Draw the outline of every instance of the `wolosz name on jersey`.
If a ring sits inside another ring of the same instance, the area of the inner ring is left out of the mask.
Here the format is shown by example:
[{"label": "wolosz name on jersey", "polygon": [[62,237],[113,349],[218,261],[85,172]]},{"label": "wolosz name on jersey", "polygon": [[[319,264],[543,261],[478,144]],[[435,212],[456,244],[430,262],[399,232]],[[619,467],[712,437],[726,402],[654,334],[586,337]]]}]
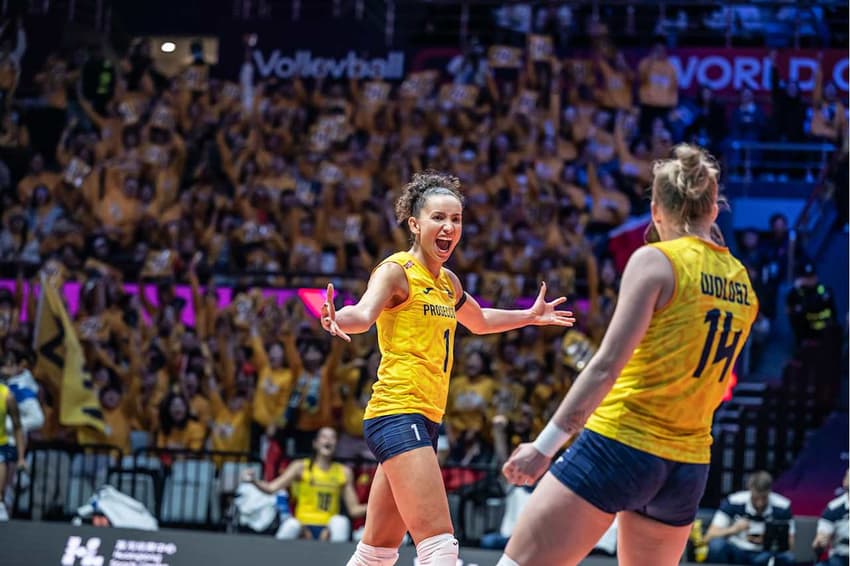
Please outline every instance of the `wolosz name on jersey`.
[{"label": "wolosz name on jersey", "polygon": [[729,280],[723,277],[711,274],[701,273],[701,292],[705,295],[707,295],[731,302],[749,306],[749,288],[745,283]]}]

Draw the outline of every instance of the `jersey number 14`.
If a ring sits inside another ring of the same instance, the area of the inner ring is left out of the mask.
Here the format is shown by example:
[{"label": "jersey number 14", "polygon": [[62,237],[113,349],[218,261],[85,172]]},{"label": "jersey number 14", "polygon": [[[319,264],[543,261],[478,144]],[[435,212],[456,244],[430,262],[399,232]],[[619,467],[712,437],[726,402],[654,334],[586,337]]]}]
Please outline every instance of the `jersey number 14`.
[{"label": "jersey number 14", "polygon": [[724,362],[719,381],[723,381],[735,356],[742,331],[737,330],[730,342],[730,338],[733,316],[729,311],[722,312],[718,309],[712,309],[706,313],[704,321],[709,327],[704,346],[696,369],[693,374],[693,378],[700,378],[707,364],[716,339],[721,314],[725,314],[721,331],[712,364]]}]

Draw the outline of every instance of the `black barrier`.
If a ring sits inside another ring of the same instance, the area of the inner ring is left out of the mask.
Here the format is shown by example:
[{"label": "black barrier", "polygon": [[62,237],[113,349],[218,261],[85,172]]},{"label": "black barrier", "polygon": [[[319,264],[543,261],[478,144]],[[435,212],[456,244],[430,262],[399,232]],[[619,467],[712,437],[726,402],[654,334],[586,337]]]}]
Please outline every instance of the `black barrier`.
[{"label": "black barrier", "polygon": [[[261,476],[262,462],[246,453],[178,450],[148,447],[139,449],[131,456],[123,456],[112,446],[72,446],[54,443],[33,443],[29,450],[30,474],[19,474],[12,517],[68,521],[76,515],[77,509],[86,504],[97,489],[106,483],[142,503],[161,526],[211,530],[238,531],[236,511],[233,500],[243,472],[250,467]],[[491,465],[449,466],[442,469],[451,514],[457,537],[463,544],[477,544],[483,535],[499,529],[504,509],[504,492],[497,468]],[[376,462],[363,459],[339,460],[350,466],[359,486],[358,495],[364,502],[377,466]]]},{"label": "black barrier", "polygon": [[[2,565],[7,566],[56,565],[69,566],[95,565],[110,566],[147,566],[154,563],[163,566],[230,566],[237,564],[288,566],[338,566],[347,562],[356,547],[351,543],[332,543],[313,541],[280,541],[272,538],[253,535],[227,535],[166,529],[154,532],[34,522],[13,521],[0,529],[0,543],[3,549]],[[464,566],[492,566],[496,564],[501,552],[461,547],[460,555]],[[414,565],[415,547],[407,545],[400,549],[399,566],[410,566]],[[614,559],[591,557],[581,563],[587,566],[610,566],[617,563]]]},{"label": "black barrier", "polygon": [[133,456],[131,469],[122,471],[130,482],[131,491],[125,491],[127,483],[116,487],[137,499],[152,491],[155,495],[153,501],[153,512],[161,525],[209,529],[222,529],[233,523],[232,501],[242,474],[248,468],[254,469],[257,475],[261,475],[262,463],[248,453],[228,452],[176,450],[159,448],[140,448]]},{"label": "black barrier", "polygon": [[78,508],[86,504],[99,487],[108,484],[142,503],[161,525],[224,530],[233,520],[232,501],[244,469],[251,467],[260,475],[261,462],[247,453],[204,451],[199,452],[151,448],[140,449],[133,456],[123,456],[114,446],[90,445],[77,446],[60,443],[34,443],[28,448],[29,473],[17,475],[12,517],[39,520],[69,520],[75,516]]},{"label": "black barrier", "polygon": [[121,452],[113,446],[100,445],[70,446],[64,443],[52,443],[36,442],[28,446],[27,458],[30,472],[17,474],[15,496],[11,516],[21,518],[56,520],[65,520],[73,517],[77,509],[88,501],[96,489],[105,483],[110,471],[121,464]]}]

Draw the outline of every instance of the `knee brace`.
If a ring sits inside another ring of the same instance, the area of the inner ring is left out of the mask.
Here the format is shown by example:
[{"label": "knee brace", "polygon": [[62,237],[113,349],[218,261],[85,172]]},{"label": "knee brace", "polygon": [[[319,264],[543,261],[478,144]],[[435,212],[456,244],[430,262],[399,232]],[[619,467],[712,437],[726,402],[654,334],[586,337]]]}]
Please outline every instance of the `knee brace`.
[{"label": "knee brace", "polygon": [[349,560],[346,566],[394,566],[399,556],[397,548],[376,547],[363,543],[361,540],[357,545],[354,555]]},{"label": "knee brace", "polygon": [[459,553],[459,547],[458,542],[452,534],[447,534],[436,535],[420,541],[416,546],[418,562],[421,566],[456,566]]},{"label": "knee brace", "polygon": [[351,527],[350,521],[347,517],[340,515],[336,515],[331,517],[327,526],[329,533],[330,542],[346,542],[350,539]]},{"label": "knee brace", "polygon": [[275,534],[275,538],[283,540],[293,540],[299,538],[302,530],[302,526],[298,520],[292,517],[289,517],[282,523]]}]

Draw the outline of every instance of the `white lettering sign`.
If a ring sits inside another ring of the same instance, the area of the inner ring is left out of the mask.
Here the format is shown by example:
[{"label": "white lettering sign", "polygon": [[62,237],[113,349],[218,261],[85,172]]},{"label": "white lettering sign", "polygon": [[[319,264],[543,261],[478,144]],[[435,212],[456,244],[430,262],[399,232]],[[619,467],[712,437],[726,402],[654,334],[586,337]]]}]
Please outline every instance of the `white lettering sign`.
[{"label": "white lettering sign", "polygon": [[[770,83],[771,63],[768,57],[739,54],[734,55],[720,54],[690,54],[688,55],[672,55],[669,59],[677,73],[680,88],[685,90],[698,86],[704,86],[716,91],[749,89],[755,91],[768,91],[772,88]],[[809,92],[813,90],[815,83],[815,74],[819,64],[817,58],[796,55],[788,58],[787,62],[780,63],[778,71],[780,76],[797,82],[801,91]],[[848,60],[846,57],[837,61],[831,69],[824,65],[824,82],[833,82],[840,91],[848,91]]]},{"label": "white lettering sign", "polygon": [[279,78],[289,78],[295,75],[307,78],[325,77],[338,78],[353,78],[402,79],[404,75],[404,53],[400,51],[392,51],[384,58],[363,59],[357,56],[354,51],[349,51],[345,57],[337,58],[314,57],[311,51],[305,50],[296,51],[294,56],[283,55],[277,48],[267,56],[258,48],[253,54],[254,64],[262,77],[275,76]]}]

